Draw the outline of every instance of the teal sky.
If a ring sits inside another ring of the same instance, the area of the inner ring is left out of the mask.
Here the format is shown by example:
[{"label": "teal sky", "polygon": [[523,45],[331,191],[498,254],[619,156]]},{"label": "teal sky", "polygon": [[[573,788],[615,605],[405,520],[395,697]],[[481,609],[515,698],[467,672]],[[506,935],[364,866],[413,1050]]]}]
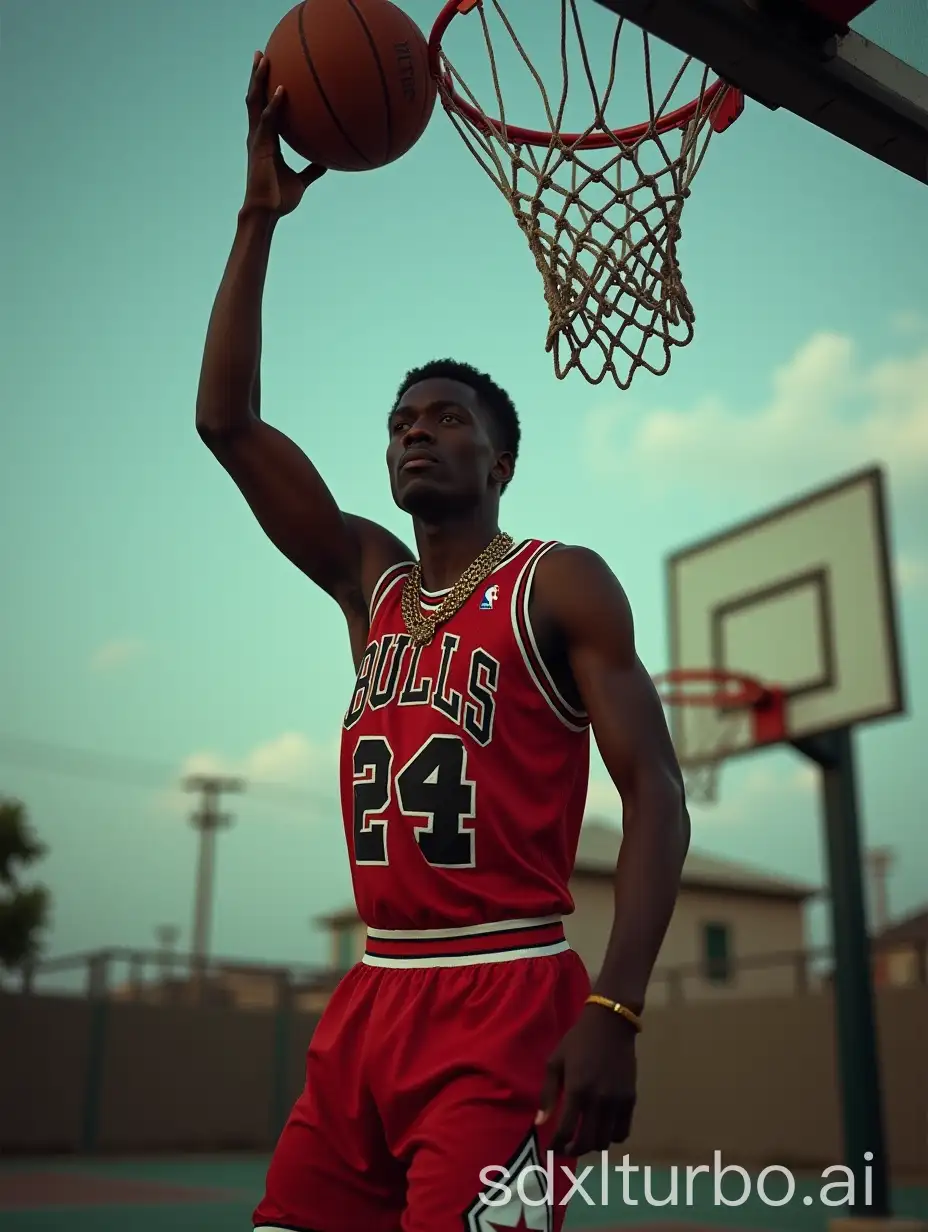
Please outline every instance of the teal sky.
[{"label": "teal sky", "polygon": [[[236,824],[220,840],[213,949],[227,955],[309,962],[323,952],[309,919],[351,897],[334,771],[339,724],[353,676],[341,615],[267,543],[235,489],[197,439],[192,422],[201,348],[243,190],[245,123],[243,99],[252,51],[264,43],[283,7],[268,0],[163,0],[157,7],[89,0],[54,9],[22,0],[2,0],[3,185],[3,410],[0,425],[1,545],[4,581],[0,733],[98,753],[79,778],[49,751],[31,762],[0,738],[0,793],[22,797],[51,852],[42,872],[56,896],[52,953],[110,944],[151,945],[155,925],[177,923],[189,944],[195,841],[185,818],[192,802],[171,785],[186,767],[221,766],[288,786],[291,796],[258,789],[232,802]],[[512,393],[523,419],[524,453],[502,513],[509,532],[584,544],[604,554],[626,587],[636,614],[640,654],[652,672],[667,666],[663,558],[671,550],[853,468],[879,461],[887,467],[909,716],[860,731],[857,740],[866,843],[894,848],[891,906],[898,913],[919,903],[928,866],[925,777],[928,597],[928,251],[923,241],[927,190],[789,116],[754,106],[712,146],[684,213],[683,272],[697,315],[697,336],[662,379],[640,374],[630,392],[555,378],[543,345],[546,319],[538,272],[508,210],[439,109],[423,141],[402,161],[372,174],[326,176],[278,231],[266,298],[263,412],[311,453],[343,507],[408,533],[391,503],[384,464],[384,415],[407,368],[449,354],[487,370]],[[693,846],[819,883],[824,873],[815,784],[794,754],[773,751],[728,768],[719,806],[694,811]],[[589,807],[619,823],[620,804],[597,763]],[[102,759],[105,753],[164,765],[164,778]],[[404,0],[412,17],[428,28],[437,0]]]}]

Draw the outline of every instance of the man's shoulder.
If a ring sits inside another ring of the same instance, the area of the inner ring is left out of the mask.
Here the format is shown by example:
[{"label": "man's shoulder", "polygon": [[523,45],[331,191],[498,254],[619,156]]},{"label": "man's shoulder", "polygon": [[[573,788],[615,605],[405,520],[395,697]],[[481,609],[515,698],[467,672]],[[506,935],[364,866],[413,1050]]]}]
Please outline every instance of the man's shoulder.
[{"label": "man's shoulder", "polygon": [[601,583],[609,579],[614,585],[618,580],[612,568],[601,554],[590,548],[580,545],[552,541],[549,551],[545,552],[538,563],[536,577],[540,580],[545,579],[552,584],[559,585],[569,582],[576,585]]},{"label": "man's shoulder", "polygon": [[587,625],[591,621],[615,622],[619,618],[623,624],[631,620],[631,610],[625,591],[615,572],[602,555],[594,550],[580,545],[556,544],[539,560],[535,579],[534,600],[539,616],[546,616],[556,627]]},{"label": "man's shoulder", "polygon": [[394,534],[379,523],[355,514],[345,514],[345,519],[350,528],[358,546],[360,561],[361,598],[364,610],[369,612],[375,590],[386,573],[401,564],[412,564],[415,558],[410,549]]}]

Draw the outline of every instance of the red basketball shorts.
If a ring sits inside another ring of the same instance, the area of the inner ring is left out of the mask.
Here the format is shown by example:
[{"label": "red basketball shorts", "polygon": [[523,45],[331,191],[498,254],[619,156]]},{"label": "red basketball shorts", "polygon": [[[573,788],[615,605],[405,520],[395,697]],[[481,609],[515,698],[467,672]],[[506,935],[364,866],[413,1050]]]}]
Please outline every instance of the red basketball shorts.
[{"label": "red basketball shorts", "polygon": [[536,1130],[534,1123],[548,1059],[576,1019],[589,992],[589,979],[579,957],[567,947],[560,921],[520,922],[465,933],[456,929],[449,935],[379,933],[369,939],[365,958],[339,984],[314,1033],[307,1055],[306,1084],[282,1132],[268,1171],[265,1196],[254,1213],[254,1229],[289,1229],[295,1232],[492,1232],[497,1227],[559,1232],[566,1212],[573,1160],[547,1156],[556,1117]]}]

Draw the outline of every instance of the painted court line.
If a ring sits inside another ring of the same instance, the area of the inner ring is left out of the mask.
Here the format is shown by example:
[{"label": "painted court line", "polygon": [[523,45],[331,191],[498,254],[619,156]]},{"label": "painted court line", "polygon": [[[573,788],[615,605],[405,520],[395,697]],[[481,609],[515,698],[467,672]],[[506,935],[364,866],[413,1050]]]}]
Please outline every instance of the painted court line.
[{"label": "painted court line", "polygon": [[69,1172],[0,1172],[0,1210],[35,1209],[67,1206],[72,1207],[126,1205],[185,1205],[235,1201],[242,1196],[240,1191],[79,1174]]}]

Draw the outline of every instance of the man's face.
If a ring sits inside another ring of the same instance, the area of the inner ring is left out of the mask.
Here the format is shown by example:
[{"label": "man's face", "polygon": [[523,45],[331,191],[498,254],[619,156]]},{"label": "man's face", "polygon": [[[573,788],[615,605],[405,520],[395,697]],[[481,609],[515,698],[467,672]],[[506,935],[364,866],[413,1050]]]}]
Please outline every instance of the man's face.
[{"label": "man's face", "polygon": [[467,384],[436,377],[410,387],[389,419],[389,441],[386,454],[394,502],[408,513],[426,518],[456,513],[479,504],[492,492],[496,493],[512,471],[511,455],[501,452],[493,439],[491,423],[475,392]]}]

